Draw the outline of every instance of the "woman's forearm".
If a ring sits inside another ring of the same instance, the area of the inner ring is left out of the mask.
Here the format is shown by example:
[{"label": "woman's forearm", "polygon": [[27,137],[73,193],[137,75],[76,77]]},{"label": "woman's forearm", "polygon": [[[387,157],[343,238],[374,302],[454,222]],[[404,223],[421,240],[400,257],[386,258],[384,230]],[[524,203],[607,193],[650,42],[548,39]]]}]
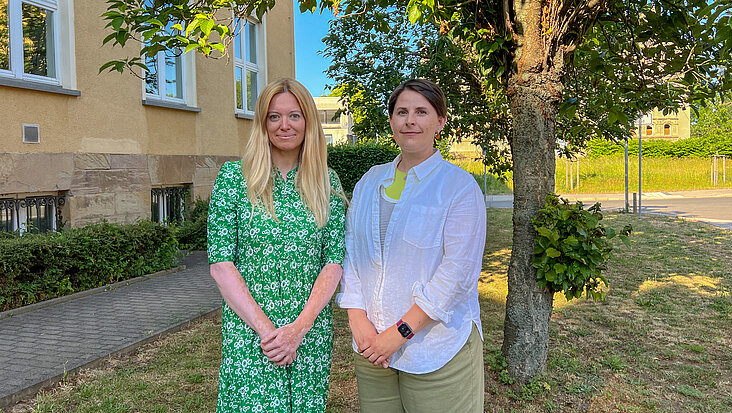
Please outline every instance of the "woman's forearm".
[{"label": "woman's forearm", "polygon": [[314,284],[308,300],[303,310],[295,322],[308,330],[311,328],[318,315],[330,301],[342,276],[343,268],[338,264],[328,264],[323,267]]},{"label": "woman's forearm", "polygon": [[218,262],[210,265],[210,273],[216,282],[222,296],[230,308],[250,327],[261,337],[274,330],[275,326],[255,301],[250,292],[246,283],[232,262]]}]

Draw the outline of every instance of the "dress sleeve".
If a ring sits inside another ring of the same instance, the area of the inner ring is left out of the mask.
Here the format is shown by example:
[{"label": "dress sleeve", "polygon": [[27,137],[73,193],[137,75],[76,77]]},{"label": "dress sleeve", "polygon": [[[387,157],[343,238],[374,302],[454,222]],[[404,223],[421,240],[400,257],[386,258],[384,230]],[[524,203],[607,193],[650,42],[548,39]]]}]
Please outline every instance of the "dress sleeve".
[{"label": "dress sleeve", "polygon": [[345,244],[344,240],[345,228],[345,209],[344,200],[337,195],[337,193],[344,193],[339,179],[337,175],[334,171],[329,169],[329,178],[331,187],[330,210],[330,216],[323,230],[323,240],[321,258],[321,267],[331,263],[342,265],[345,252]]},{"label": "dress sleeve", "polygon": [[207,238],[209,263],[228,261],[235,262],[238,232],[237,225],[236,197],[238,193],[236,183],[242,184],[236,177],[239,172],[233,162],[226,162],[221,168],[214,184],[209,204],[207,227]]}]

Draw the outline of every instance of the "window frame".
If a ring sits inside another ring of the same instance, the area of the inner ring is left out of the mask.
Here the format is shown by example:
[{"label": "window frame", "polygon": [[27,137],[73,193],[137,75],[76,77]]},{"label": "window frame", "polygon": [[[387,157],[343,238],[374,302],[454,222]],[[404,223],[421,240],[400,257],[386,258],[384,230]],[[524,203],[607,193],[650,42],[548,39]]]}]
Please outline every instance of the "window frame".
[{"label": "window frame", "polygon": [[[236,34],[232,43],[233,79],[233,102],[236,117],[250,119],[254,119],[254,110],[247,110],[247,96],[246,73],[249,70],[256,73],[257,85],[257,94],[255,101],[267,81],[266,76],[266,16],[263,16],[261,21],[251,17],[234,17],[236,24],[236,29],[242,34],[238,37],[242,40],[239,45],[242,55],[240,58],[236,58],[237,39]],[[247,61],[246,56],[246,38],[243,27],[239,24],[242,20],[255,25],[255,31],[257,36],[256,43],[257,46],[256,55],[257,64]],[[237,69],[242,69],[242,108],[238,108],[237,95]]]},{"label": "window frame", "polygon": [[145,70],[142,82],[144,96],[144,100],[148,100],[160,102],[167,102],[175,104],[188,105],[188,89],[189,65],[187,61],[189,58],[186,53],[182,52],[180,56],[181,74],[181,78],[179,81],[181,85],[181,98],[166,96],[166,89],[167,85],[165,75],[165,62],[167,50],[162,50],[157,53],[155,57],[157,68],[156,74],[158,86],[157,84],[158,93],[154,94],[147,91],[146,80],[149,71]]},{"label": "window frame", "polygon": [[[60,28],[61,1],[57,0],[8,0],[8,16],[9,69],[0,69],[0,77],[4,78],[55,86],[61,86],[64,67],[62,60],[61,49],[62,34]],[[52,25],[54,72],[54,77],[43,76],[25,73],[25,67],[23,41],[22,5],[24,3],[51,11]]]},{"label": "window frame", "polygon": [[[195,112],[200,112],[200,108],[196,107],[197,102],[196,83],[195,53],[186,53],[181,47],[180,52],[181,77],[179,80],[181,87],[181,98],[166,96],[165,62],[167,50],[161,50],[155,55],[155,59],[157,67],[156,73],[158,86],[157,85],[158,93],[154,94],[147,91],[146,80],[148,74],[147,70],[143,71],[143,75],[141,83],[143,100],[142,100],[143,105],[156,106],[190,111]],[[169,30],[177,32],[174,28]],[[140,47],[144,47],[144,42]]]}]

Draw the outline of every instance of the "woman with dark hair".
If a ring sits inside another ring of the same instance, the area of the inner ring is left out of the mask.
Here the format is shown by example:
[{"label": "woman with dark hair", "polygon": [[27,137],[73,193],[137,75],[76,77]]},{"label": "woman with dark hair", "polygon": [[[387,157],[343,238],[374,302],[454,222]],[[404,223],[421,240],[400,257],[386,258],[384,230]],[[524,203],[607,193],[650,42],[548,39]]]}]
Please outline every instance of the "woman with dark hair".
[{"label": "woman with dark hair", "polygon": [[438,412],[482,413],[484,396],[482,337],[477,288],[485,242],[486,214],[483,196],[472,175],[443,160],[434,146],[435,138],[447,121],[446,101],[442,90],[430,81],[419,79],[403,82],[392,94],[388,103],[390,125],[401,153],[393,162],[372,167],[355,187],[347,221],[344,273],[336,302],[347,310],[352,334],[361,411],[365,413]]},{"label": "woman with dark hair", "polygon": [[219,376],[218,412],[323,412],[327,401],[333,334],[330,300],[342,275],[344,216],[344,196],[336,173],[327,168],[327,155],[325,139],[313,99],[305,87],[293,79],[281,79],[267,85],[258,97],[252,133],[246,145],[243,161],[224,163],[215,182],[209,207],[208,228],[208,249],[211,276],[215,279],[224,300],[222,315],[222,359]]}]

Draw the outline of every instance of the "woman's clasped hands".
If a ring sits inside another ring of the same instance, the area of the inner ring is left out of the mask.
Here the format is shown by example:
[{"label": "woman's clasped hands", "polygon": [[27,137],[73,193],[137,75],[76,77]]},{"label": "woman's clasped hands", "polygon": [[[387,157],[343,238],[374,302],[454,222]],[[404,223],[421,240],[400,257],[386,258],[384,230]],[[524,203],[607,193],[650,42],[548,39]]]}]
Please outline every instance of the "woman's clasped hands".
[{"label": "woman's clasped hands", "polygon": [[270,331],[265,333],[261,336],[261,342],[260,346],[263,352],[272,363],[279,366],[286,366],[292,364],[297,356],[297,350],[309,329],[300,322],[296,321],[278,328],[274,328]]}]

